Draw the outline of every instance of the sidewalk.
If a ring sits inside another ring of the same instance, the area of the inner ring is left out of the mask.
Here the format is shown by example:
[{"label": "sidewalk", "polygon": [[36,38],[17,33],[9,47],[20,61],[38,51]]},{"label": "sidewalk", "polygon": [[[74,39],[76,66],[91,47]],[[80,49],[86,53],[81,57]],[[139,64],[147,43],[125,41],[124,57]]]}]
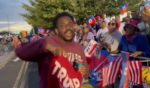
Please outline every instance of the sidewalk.
[{"label": "sidewalk", "polygon": [[10,52],[5,53],[1,56],[0,57],[0,69],[1,69],[10,61],[16,57],[14,51],[12,51]]}]

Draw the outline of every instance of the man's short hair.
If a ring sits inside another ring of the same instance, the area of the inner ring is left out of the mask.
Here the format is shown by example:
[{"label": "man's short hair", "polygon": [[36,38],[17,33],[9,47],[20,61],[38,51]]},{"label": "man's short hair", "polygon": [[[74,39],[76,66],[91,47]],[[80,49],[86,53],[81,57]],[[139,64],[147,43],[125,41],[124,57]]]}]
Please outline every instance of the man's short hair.
[{"label": "man's short hair", "polygon": [[74,17],[70,14],[67,12],[63,12],[58,14],[54,17],[53,22],[53,27],[56,28],[57,28],[58,20],[62,17],[67,17],[71,18],[72,21],[74,21]]}]

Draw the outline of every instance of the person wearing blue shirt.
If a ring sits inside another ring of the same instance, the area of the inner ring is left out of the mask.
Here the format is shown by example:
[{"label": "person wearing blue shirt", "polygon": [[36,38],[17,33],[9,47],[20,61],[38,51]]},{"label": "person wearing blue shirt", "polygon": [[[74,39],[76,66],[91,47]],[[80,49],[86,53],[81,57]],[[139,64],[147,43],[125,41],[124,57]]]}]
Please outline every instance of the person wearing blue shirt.
[{"label": "person wearing blue shirt", "polygon": [[129,23],[124,26],[124,29],[126,33],[124,36],[123,35],[120,41],[119,48],[120,51],[125,51],[130,53],[130,56],[135,58],[139,56],[150,57],[150,46],[148,42],[148,40],[146,36],[141,34],[137,32],[138,29],[136,25],[137,23],[136,21],[132,19],[130,22],[131,23]]},{"label": "person wearing blue shirt", "polygon": [[[139,33],[138,34],[138,30],[137,26],[138,22],[136,20],[132,19],[131,19],[129,23],[125,24],[124,28],[125,32],[125,33],[124,37],[123,35],[120,41],[118,49],[120,50],[118,51],[122,51],[129,52],[130,54],[130,60],[140,60],[136,58],[140,56],[145,57],[150,57],[150,46],[148,42],[148,40],[146,36]],[[132,88],[143,88],[143,85],[132,85]],[[142,63],[142,65],[147,65],[147,61],[146,63]]]}]

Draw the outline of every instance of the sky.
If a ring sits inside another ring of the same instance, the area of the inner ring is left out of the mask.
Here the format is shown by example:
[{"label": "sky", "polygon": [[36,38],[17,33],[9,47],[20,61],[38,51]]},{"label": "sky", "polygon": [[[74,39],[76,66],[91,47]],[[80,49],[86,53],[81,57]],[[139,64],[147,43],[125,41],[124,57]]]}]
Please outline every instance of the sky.
[{"label": "sky", "polygon": [[25,11],[22,7],[23,3],[28,3],[28,0],[0,0],[0,28],[5,26],[8,25],[8,21],[10,25],[14,23],[21,22],[26,22],[24,20],[20,15],[21,13],[25,13]]}]

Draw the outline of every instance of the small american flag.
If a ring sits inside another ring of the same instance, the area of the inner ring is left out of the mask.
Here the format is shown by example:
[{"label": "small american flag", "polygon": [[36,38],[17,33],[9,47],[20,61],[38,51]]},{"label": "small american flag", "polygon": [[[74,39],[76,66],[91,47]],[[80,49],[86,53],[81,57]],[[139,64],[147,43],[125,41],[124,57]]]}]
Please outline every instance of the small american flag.
[{"label": "small american flag", "polygon": [[[123,72],[121,78],[120,87],[118,88],[123,88],[124,84],[129,84],[130,82],[131,85],[142,84],[142,65],[140,61],[133,61],[129,60],[130,58],[129,53],[127,52],[122,52],[122,58],[123,64],[122,62],[123,66],[122,64]],[[124,88],[127,88],[125,86]]]},{"label": "small american flag", "polygon": [[134,83],[135,84],[142,84],[142,65],[140,61],[128,61],[129,77],[130,82]]},{"label": "small american flag", "polygon": [[116,80],[120,71],[121,71],[121,65],[122,61],[121,56],[116,57],[113,59],[116,59],[111,62],[110,63],[110,64],[102,69],[103,85],[103,87],[104,87],[111,84],[115,83]]}]

